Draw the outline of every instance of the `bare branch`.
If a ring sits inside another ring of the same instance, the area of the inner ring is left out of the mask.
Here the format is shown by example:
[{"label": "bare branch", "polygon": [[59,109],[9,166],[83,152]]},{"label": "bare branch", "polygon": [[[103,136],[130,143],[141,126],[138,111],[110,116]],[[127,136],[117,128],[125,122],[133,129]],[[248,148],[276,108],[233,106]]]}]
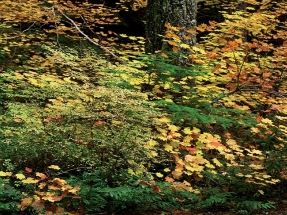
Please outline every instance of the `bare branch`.
[{"label": "bare branch", "polygon": [[[59,35],[57,32],[57,43],[61,49],[61,46],[59,40]],[[53,6],[51,9],[52,9],[52,12],[55,17],[56,17],[55,11]],[[56,30],[58,26],[56,22],[55,21],[55,24]]]},{"label": "bare branch", "polygon": [[34,21],[27,29],[23,30],[23,33],[30,30],[37,22],[38,21]]},{"label": "bare branch", "polygon": [[107,48],[94,41],[80,29],[74,21],[65,14],[59,9],[58,10],[65,18],[71,22],[73,26],[77,29],[78,32],[82,35],[89,41],[93,44],[101,48],[117,59],[121,60],[119,61],[125,62],[125,61],[121,59],[111,51]]}]

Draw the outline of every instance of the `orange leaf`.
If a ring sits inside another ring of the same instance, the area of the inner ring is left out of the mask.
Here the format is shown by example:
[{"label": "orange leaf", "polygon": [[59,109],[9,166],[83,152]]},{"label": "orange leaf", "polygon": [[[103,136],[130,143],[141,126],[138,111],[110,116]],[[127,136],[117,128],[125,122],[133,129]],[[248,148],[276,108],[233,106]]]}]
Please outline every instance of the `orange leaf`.
[{"label": "orange leaf", "polygon": [[50,185],[47,187],[51,190],[60,190],[60,188],[54,185]]},{"label": "orange leaf", "polygon": [[170,177],[166,176],[165,179],[166,182],[170,183],[174,182],[174,179]]},{"label": "orange leaf", "polygon": [[189,33],[192,34],[196,34],[196,30],[192,29],[189,29],[185,31]]},{"label": "orange leaf", "polygon": [[218,142],[210,142],[209,144],[216,147],[222,146],[222,144]]},{"label": "orange leaf", "polygon": [[37,176],[41,178],[41,180],[43,180],[47,178],[47,176],[45,174],[37,172],[36,175]]},{"label": "orange leaf", "polygon": [[188,147],[184,148],[188,151],[195,152],[197,151],[197,148]]},{"label": "orange leaf", "polygon": [[33,172],[34,171],[30,168],[26,167],[25,170],[25,171],[29,173]]},{"label": "orange leaf", "polygon": [[24,210],[32,203],[33,199],[34,198],[29,197],[27,198],[25,198],[21,200],[21,203],[18,207],[23,211]]},{"label": "orange leaf", "polygon": [[67,181],[57,178],[56,178],[52,181],[61,186],[62,186],[67,183],[65,182]]},{"label": "orange leaf", "polygon": [[173,41],[168,41],[169,44],[173,46],[176,46],[177,48],[178,45],[179,44]]},{"label": "orange leaf", "polygon": [[174,46],[172,47],[174,48],[172,48],[174,52],[179,52],[178,48]]},{"label": "orange leaf", "polygon": [[51,200],[52,198],[54,202],[61,201],[63,197],[64,196],[58,196],[54,197],[51,197]]},{"label": "orange leaf", "polygon": [[38,185],[38,186],[40,189],[44,189],[46,185],[47,184],[43,182]]}]

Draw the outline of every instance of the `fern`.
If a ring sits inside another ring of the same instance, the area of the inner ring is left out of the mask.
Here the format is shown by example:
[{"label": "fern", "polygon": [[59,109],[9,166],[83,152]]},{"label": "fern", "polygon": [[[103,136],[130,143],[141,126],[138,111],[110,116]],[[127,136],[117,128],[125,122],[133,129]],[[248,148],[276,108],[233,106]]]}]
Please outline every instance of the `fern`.
[{"label": "fern", "polygon": [[234,193],[230,192],[225,192],[227,193],[216,193],[210,196],[209,198],[205,199],[203,203],[202,202],[202,206],[203,208],[215,206],[225,206],[229,201]]},{"label": "fern", "polygon": [[253,211],[261,209],[270,209],[275,208],[275,206],[268,202],[264,203],[260,201],[250,200],[247,200],[237,203],[236,208],[236,210],[241,211],[253,212]]}]

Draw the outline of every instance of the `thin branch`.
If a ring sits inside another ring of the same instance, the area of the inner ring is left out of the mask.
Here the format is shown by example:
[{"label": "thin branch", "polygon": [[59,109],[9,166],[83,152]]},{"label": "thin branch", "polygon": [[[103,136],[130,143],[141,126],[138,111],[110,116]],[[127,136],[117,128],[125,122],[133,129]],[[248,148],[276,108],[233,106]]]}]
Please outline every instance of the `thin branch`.
[{"label": "thin branch", "polygon": [[27,29],[23,30],[23,33],[30,30],[37,22],[38,21],[34,21]]},{"label": "thin branch", "polygon": [[[61,50],[61,46],[59,40],[59,35],[57,32],[57,43],[59,46]],[[56,17],[55,11],[53,6],[51,9],[52,9],[52,12],[55,17]],[[57,24],[56,21],[55,23],[56,31],[58,26]]]},{"label": "thin branch", "polygon": [[65,18],[69,20],[81,35],[82,35],[89,41],[93,44],[101,48],[117,59],[118,59],[123,62],[125,62],[125,61],[121,59],[111,51],[107,48],[94,41],[80,29],[74,21],[65,14],[59,9],[58,10]]}]

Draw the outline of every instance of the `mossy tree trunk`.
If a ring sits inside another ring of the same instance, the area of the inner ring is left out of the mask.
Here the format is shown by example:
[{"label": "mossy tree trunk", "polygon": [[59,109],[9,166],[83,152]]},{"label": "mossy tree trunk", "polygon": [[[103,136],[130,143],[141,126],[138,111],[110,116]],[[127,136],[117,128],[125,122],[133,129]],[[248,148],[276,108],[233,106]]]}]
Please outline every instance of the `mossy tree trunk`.
[{"label": "mossy tree trunk", "polygon": [[188,33],[183,30],[194,29],[196,25],[197,4],[195,0],[148,0],[148,4],[146,10],[146,26],[145,30],[146,34],[146,53],[153,53],[158,50],[163,50],[163,43],[161,35],[165,35],[165,29],[164,24],[169,23],[173,26],[180,27],[184,29],[176,33],[180,36],[184,42],[191,45],[195,45],[196,39],[196,35],[189,35],[192,38],[187,40],[182,36],[187,36]]}]

